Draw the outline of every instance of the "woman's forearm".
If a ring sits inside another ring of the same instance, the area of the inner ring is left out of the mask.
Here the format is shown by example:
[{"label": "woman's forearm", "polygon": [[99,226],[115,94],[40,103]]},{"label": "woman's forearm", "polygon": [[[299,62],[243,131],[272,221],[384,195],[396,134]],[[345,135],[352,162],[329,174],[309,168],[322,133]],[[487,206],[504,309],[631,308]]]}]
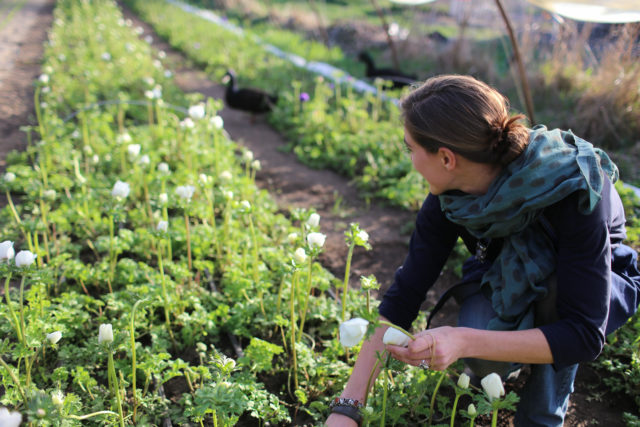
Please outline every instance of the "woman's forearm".
[{"label": "woman's forearm", "polygon": [[455,333],[462,342],[462,357],[467,357],[495,361],[527,363],[553,363],[553,357],[546,338],[540,329],[533,329],[518,331],[498,331],[484,330],[461,327],[455,329]]},{"label": "woman's forearm", "polygon": [[[380,326],[375,332],[362,346],[349,379],[340,397],[356,399],[363,402],[367,392],[367,384],[371,378],[370,387],[380,371],[380,365],[376,366],[378,358],[377,354],[381,354],[385,351],[385,347],[382,341],[384,334],[389,326]],[[371,377],[371,375],[375,365],[377,368]]]}]

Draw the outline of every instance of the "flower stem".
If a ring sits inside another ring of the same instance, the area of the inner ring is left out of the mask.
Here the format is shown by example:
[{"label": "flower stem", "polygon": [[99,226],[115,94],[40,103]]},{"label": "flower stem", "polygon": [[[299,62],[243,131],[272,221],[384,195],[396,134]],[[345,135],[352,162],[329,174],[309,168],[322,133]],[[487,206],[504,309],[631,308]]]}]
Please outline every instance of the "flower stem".
[{"label": "flower stem", "polygon": [[383,373],[384,383],[383,393],[382,412],[380,424],[381,427],[385,427],[386,410],[387,400],[389,388],[389,381],[387,367],[388,363],[390,359],[390,355],[387,356]]},{"label": "flower stem", "polygon": [[497,425],[498,409],[494,409],[492,412],[492,427],[496,427]]},{"label": "flower stem", "polygon": [[[170,314],[168,309],[169,303],[168,294],[166,288],[166,282],[163,265],[162,248],[162,243],[160,242],[158,246],[157,256],[158,260],[158,267],[160,271],[162,292],[164,301],[163,308],[164,308],[165,318],[166,327],[172,341],[174,341],[174,339],[171,327]],[[175,341],[174,344],[175,347]]]},{"label": "flower stem", "polygon": [[253,215],[249,214],[249,223],[252,242],[253,268],[252,268],[254,284],[258,289],[258,295],[260,306],[261,311],[264,317],[266,315],[263,300],[263,292],[260,286],[259,281],[259,263],[258,242],[253,221],[252,216]]},{"label": "flower stem", "polygon": [[430,426],[432,425],[433,411],[434,413],[435,403],[436,397],[440,386],[443,380],[446,375],[446,371],[442,371],[442,372],[437,382],[433,392],[430,404],[429,419],[428,425]]},{"label": "flower stem", "polygon": [[300,340],[302,336],[306,317],[310,295],[312,288],[312,274],[313,260],[310,256],[309,261],[309,265],[307,277],[307,284],[305,290],[305,297],[303,307],[301,314],[301,319],[298,340]]},{"label": "flower stem", "polygon": [[190,274],[189,275],[189,283],[191,283],[192,266],[191,249],[190,230],[189,221],[189,217],[187,213],[184,214],[186,232],[187,248],[188,266]]},{"label": "flower stem", "polygon": [[112,213],[109,217],[109,233],[110,237],[109,258],[109,274],[107,282],[108,284],[110,294],[113,292],[112,285],[113,280],[114,276],[115,265],[115,261],[116,255],[115,257],[114,238],[114,217]]},{"label": "flower stem", "polygon": [[135,335],[135,313],[138,306],[144,300],[138,300],[134,305],[132,309],[130,325],[130,339],[132,359],[132,382],[133,404],[133,418],[132,418],[134,425],[136,422],[137,403],[136,386],[136,358]]},{"label": "flower stem", "polygon": [[346,262],[344,282],[343,283],[342,306],[342,322],[346,321],[345,320],[346,314],[346,305],[348,286],[349,280],[350,266],[354,249],[355,247],[355,242],[352,242],[349,248]]},{"label": "flower stem", "polygon": [[112,377],[112,391],[115,395],[118,408],[118,412],[120,424],[121,427],[125,427],[120,394],[120,392],[117,378],[113,358],[113,353],[109,347],[108,372],[108,376]]},{"label": "flower stem", "polygon": [[26,346],[26,334],[25,330],[24,311],[24,301],[23,303],[24,290],[25,276],[23,276],[21,280],[20,287],[19,300],[20,322],[21,327],[22,341],[25,346]]},{"label": "flower stem", "polygon": [[461,394],[457,393],[456,392],[456,396],[454,400],[451,416],[450,427],[454,427],[454,423],[456,414],[457,405]]},{"label": "flower stem", "polygon": [[18,338],[22,343],[26,345],[21,330],[20,323],[13,309],[10,298],[10,287],[9,285],[12,274],[10,271],[5,281],[5,297],[8,309],[12,319],[11,319],[15,329]]},{"label": "flower stem", "polygon": [[295,308],[296,291],[298,272],[296,269],[293,274],[291,284],[290,307],[290,319],[291,329],[290,333],[291,347],[293,365],[294,377],[294,394],[298,387],[297,369],[296,340],[296,331]]}]

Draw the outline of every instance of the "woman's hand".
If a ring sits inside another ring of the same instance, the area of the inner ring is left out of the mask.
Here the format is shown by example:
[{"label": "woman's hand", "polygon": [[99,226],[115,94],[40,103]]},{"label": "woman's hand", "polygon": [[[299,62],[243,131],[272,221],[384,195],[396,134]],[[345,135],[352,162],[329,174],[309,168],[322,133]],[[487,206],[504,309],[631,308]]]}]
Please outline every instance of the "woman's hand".
[{"label": "woman's hand", "polygon": [[346,416],[339,414],[331,414],[326,421],[325,426],[332,427],[358,427],[356,421]]},{"label": "woman's hand", "polygon": [[463,357],[464,344],[460,338],[457,328],[446,326],[423,331],[415,335],[416,339],[409,342],[408,347],[402,347],[389,345],[385,348],[391,353],[393,357],[401,361],[418,367],[423,361],[432,370],[436,370],[440,371],[445,369],[460,358]]}]

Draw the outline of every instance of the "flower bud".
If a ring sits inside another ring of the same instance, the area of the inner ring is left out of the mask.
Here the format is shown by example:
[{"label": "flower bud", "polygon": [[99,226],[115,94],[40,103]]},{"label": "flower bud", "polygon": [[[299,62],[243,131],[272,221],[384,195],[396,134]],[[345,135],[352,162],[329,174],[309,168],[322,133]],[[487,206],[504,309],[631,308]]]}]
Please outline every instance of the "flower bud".
[{"label": "flower bud", "polygon": [[213,128],[219,129],[223,128],[224,123],[223,118],[217,115],[211,118],[211,124],[215,127]]},{"label": "flower bud", "polygon": [[168,197],[167,193],[162,193],[158,195],[158,200],[160,204],[164,205],[168,203]]},{"label": "flower bud", "polygon": [[357,233],[356,238],[363,243],[367,243],[369,236],[367,232],[363,230],[361,230]]},{"label": "flower bud", "polygon": [[55,344],[61,340],[62,335],[61,331],[56,331],[46,335],[46,339],[52,344]]},{"label": "flower bud", "polygon": [[185,200],[189,201],[192,197],[194,193],[195,189],[195,187],[188,185],[186,186],[178,186],[175,191],[178,196],[184,200]]},{"label": "flower bud", "polygon": [[294,232],[292,233],[291,233],[287,236],[287,240],[290,244],[294,244],[298,239],[298,234]]},{"label": "flower bud", "polygon": [[114,338],[113,335],[112,324],[102,324],[99,326],[99,330],[98,343],[100,344],[105,343],[109,343],[113,342]]},{"label": "flower bud", "polygon": [[6,174],[5,172],[4,178],[3,178],[5,182],[11,182],[15,181],[16,177],[16,175],[15,174],[11,172],[7,172]]},{"label": "flower bud", "polygon": [[405,333],[393,327],[389,327],[385,333],[383,337],[383,343],[389,345],[394,345],[404,347],[408,346],[410,339]]},{"label": "flower bud", "polygon": [[208,176],[205,174],[200,174],[199,177],[199,181],[202,185],[206,185],[209,181],[209,176]]},{"label": "flower bud", "polygon": [[232,174],[228,171],[224,170],[226,171],[221,172],[219,176],[219,177],[222,181],[227,182],[231,180],[232,178]]},{"label": "flower bud", "polygon": [[164,232],[166,233],[168,230],[168,223],[169,222],[162,220],[158,222],[156,229],[157,231]]},{"label": "flower bud", "polygon": [[296,264],[302,264],[307,261],[307,256],[305,250],[302,248],[297,248],[294,254],[293,258]]},{"label": "flower bud", "polygon": [[132,158],[134,158],[138,156],[140,152],[141,148],[140,144],[129,144],[127,148],[128,155]]},{"label": "flower bud", "polygon": [[27,250],[23,250],[19,252],[18,252],[15,257],[15,265],[18,267],[26,267],[32,265],[35,260],[37,256],[37,255]]},{"label": "flower bud", "polygon": [[253,152],[249,150],[245,151],[242,157],[244,161],[248,163],[252,161],[253,161],[254,157]]},{"label": "flower bud", "polygon": [[192,119],[197,120],[202,119],[205,115],[205,108],[203,104],[198,104],[189,107],[188,112],[189,115]]},{"label": "flower bud", "polygon": [[118,134],[117,141],[119,143],[128,143],[132,141],[132,139],[129,133],[125,132],[119,135]]},{"label": "flower bud", "polygon": [[477,415],[477,411],[475,405],[472,403],[470,403],[467,409],[468,414],[472,417],[476,416]]},{"label": "flower bud", "polygon": [[114,185],[114,186],[111,193],[113,197],[120,198],[125,198],[129,195],[130,189],[130,187],[128,183],[124,182],[118,180]]},{"label": "flower bud", "polygon": [[0,243],[0,261],[13,259],[15,255],[15,251],[13,247],[14,242],[10,241],[7,240]]},{"label": "flower bud", "polygon": [[307,236],[307,241],[310,246],[319,248],[323,247],[324,243],[325,243],[326,235],[325,235],[321,233],[313,232],[314,233],[309,233]]},{"label": "flower bud", "polygon": [[240,202],[240,204],[241,208],[246,211],[250,211],[251,209],[251,205],[249,201],[245,200],[244,200]]},{"label": "flower bud", "polygon": [[466,373],[462,373],[459,377],[457,382],[457,386],[463,389],[467,389],[469,386],[470,382],[470,378]]},{"label": "flower bud", "polygon": [[150,164],[150,159],[149,155],[145,154],[140,158],[138,163],[141,165],[145,166]]},{"label": "flower bud", "polygon": [[357,345],[363,338],[366,332],[369,321],[361,318],[354,318],[349,320],[342,323],[339,328],[340,341],[343,346],[348,348]]},{"label": "flower bud", "polygon": [[501,377],[496,373],[491,373],[483,378],[481,381],[482,388],[488,396],[490,400],[498,399],[506,393],[504,389]]},{"label": "flower bud", "polygon": [[310,227],[316,227],[319,225],[320,215],[316,213],[312,213],[307,220],[306,224]]},{"label": "flower bud", "polygon": [[168,164],[164,162],[162,162],[157,165],[157,171],[162,174],[164,174],[166,175],[170,173],[170,169]]},{"label": "flower bud", "polygon": [[53,392],[52,391],[51,397],[53,404],[59,407],[63,406],[65,397],[62,391],[58,390]]}]

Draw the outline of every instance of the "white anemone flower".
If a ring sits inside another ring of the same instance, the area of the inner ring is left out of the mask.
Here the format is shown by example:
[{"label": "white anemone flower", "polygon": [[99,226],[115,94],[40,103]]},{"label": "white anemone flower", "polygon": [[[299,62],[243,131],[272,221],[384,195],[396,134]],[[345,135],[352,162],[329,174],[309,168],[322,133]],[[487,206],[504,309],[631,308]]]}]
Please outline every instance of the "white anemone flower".
[{"label": "white anemone flower", "polygon": [[12,172],[6,172],[3,178],[5,182],[11,182],[15,181],[16,177],[16,175]]},{"label": "white anemone flower", "polygon": [[156,229],[161,232],[167,232],[168,230],[168,221],[167,221],[162,220],[158,222]]},{"label": "white anemone flower", "polygon": [[128,132],[125,132],[118,135],[117,140],[118,143],[128,143],[132,141],[132,138]]},{"label": "white anemone flower", "polygon": [[296,264],[302,264],[306,262],[307,258],[306,251],[302,248],[297,248],[295,252],[294,253],[293,258]]},{"label": "white anemone flower", "polygon": [[210,119],[210,123],[215,127],[213,128],[219,129],[223,128],[224,124],[223,118],[218,115],[216,115]]},{"label": "white anemone flower", "polygon": [[61,408],[64,404],[65,397],[61,390],[58,390],[51,393],[52,402],[57,406]]},{"label": "white anemone flower", "polygon": [[491,373],[483,378],[481,381],[482,388],[488,396],[490,400],[498,399],[505,394],[503,383],[501,377],[496,373]]},{"label": "white anemone flower", "polygon": [[190,117],[186,117],[185,119],[180,122],[180,126],[185,129],[190,129],[194,128],[195,124],[191,118]]},{"label": "white anemone flower", "polygon": [[389,327],[385,333],[383,337],[383,344],[394,345],[404,347],[408,346],[410,339],[405,333],[393,327]]},{"label": "white anemone flower", "polygon": [[30,266],[34,262],[37,257],[37,255],[27,250],[23,250],[19,252],[18,252],[15,257],[15,265],[18,267],[25,267]]},{"label": "white anemone flower", "polygon": [[356,238],[364,243],[367,243],[369,236],[367,232],[363,230],[360,230],[357,234]]},{"label": "white anemone flower", "polygon": [[157,165],[157,169],[161,174],[165,174],[166,175],[170,173],[170,169],[169,165],[165,162],[162,162]]},{"label": "white anemone flower", "polygon": [[198,105],[193,105],[189,107],[188,112],[189,115],[192,119],[197,120],[204,118],[205,114],[205,108],[203,104],[196,104]]},{"label": "white anemone flower", "polygon": [[232,173],[226,170],[222,172],[221,172],[219,176],[219,177],[222,181],[227,182],[231,180],[232,178]]},{"label": "white anemone flower", "polygon": [[5,427],[19,427],[22,421],[22,415],[18,412],[10,412],[6,407],[0,407],[0,426]]},{"label": "white anemone flower", "polygon": [[110,61],[112,58],[111,54],[109,52],[105,52],[101,54],[101,59],[105,61]]},{"label": "white anemone flower", "polygon": [[176,194],[181,198],[184,200],[190,201],[195,191],[195,187],[190,185],[185,185],[187,186],[178,186],[175,190]]},{"label": "white anemone flower", "polygon": [[160,193],[158,197],[158,200],[160,204],[164,205],[168,203],[168,197],[167,193]]},{"label": "white anemone flower", "polygon": [[250,202],[246,200],[242,200],[240,203],[241,208],[246,211],[250,211],[251,210],[251,206]]},{"label": "white anemone flower", "polygon": [[113,342],[114,339],[113,334],[112,324],[102,324],[99,326],[99,330],[98,343],[100,344],[105,343],[109,343]]},{"label": "white anemone flower", "polygon": [[316,232],[312,232],[314,233],[309,233],[307,236],[307,241],[310,246],[320,248],[324,246],[326,235]]},{"label": "white anemone flower", "polygon": [[309,227],[317,227],[319,224],[320,219],[320,215],[316,213],[312,213],[307,220],[306,223]]},{"label": "white anemone flower", "polygon": [[149,155],[146,154],[142,156],[141,157],[138,162],[140,165],[145,166],[150,164],[150,159]]},{"label": "white anemone flower", "polygon": [[141,148],[140,144],[129,144],[127,148],[127,151],[129,156],[134,158],[138,156],[140,153]]},{"label": "white anemone flower", "polygon": [[15,251],[13,247],[14,242],[12,241],[7,240],[0,243],[0,261],[13,259],[15,255]]},{"label": "white anemone flower", "polygon": [[114,185],[114,186],[111,193],[113,197],[121,199],[125,198],[129,195],[130,191],[130,187],[128,183],[118,180]]},{"label": "white anemone flower", "polygon": [[57,344],[55,343],[59,342],[62,337],[62,332],[60,331],[56,331],[46,335],[46,339],[52,344]]},{"label": "white anemone flower", "polygon": [[233,199],[234,195],[234,193],[232,191],[228,190],[224,191],[223,190],[223,195],[225,198],[225,199],[229,200]]},{"label": "white anemone flower", "polygon": [[294,232],[292,232],[287,236],[287,240],[290,244],[294,244],[298,239],[298,233]]},{"label": "white anemone flower", "polygon": [[348,348],[357,345],[363,338],[366,332],[369,321],[361,318],[354,318],[340,324],[339,331],[340,337],[340,341],[343,346]]},{"label": "white anemone flower", "polygon": [[199,181],[202,185],[206,185],[210,180],[210,177],[207,175],[203,173],[199,175]]},{"label": "white anemone flower", "polygon": [[41,74],[39,77],[39,81],[44,84],[48,84],[50,79],[48,74]]},{"label": "white anemone flower", "polygon": [[248,150],[244,152],[242,158],[245,162],[250,163],[254,158],[253,152],[249,150]]},{"label": "white anemone flower", "polygon": [[251,164],[251,168],[257,171],[261,170],[261,164],[259,160],[254,160]]}]

